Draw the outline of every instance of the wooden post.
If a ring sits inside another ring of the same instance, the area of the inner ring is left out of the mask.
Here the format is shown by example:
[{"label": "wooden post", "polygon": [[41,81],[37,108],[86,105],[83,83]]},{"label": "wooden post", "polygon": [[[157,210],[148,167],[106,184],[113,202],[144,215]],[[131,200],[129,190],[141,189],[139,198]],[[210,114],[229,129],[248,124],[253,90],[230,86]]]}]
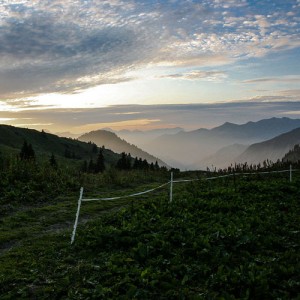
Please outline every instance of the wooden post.
[{"label": "wooden post", "polygon": [[73,230],[72,236],[71,239],[71,244],[73,244],[75,237],[77,227],[78,223],[79,216],[82,199],[83,193],[83,187],[81,187],[80,190],[80,195],[78,200],[78,204],[76,216],[74,225]]}]

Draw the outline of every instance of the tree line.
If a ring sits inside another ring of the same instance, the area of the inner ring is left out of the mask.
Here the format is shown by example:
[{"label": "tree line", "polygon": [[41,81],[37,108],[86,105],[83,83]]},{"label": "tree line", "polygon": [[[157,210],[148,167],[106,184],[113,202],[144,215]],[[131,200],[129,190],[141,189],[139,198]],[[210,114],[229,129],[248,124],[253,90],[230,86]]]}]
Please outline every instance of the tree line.
[{"label": "tree line", "polygon": [[[168,169],[165,166],[159,167],[157,160],[154,164],[153,162],[149,163],[146,159],[139,158],[137,157],[133,158],[130,153],[122,152],[120,157],[115,166],[116,170],[128,170],[126,171],[132,170],[155,171],[160,171],[158,170],[164,171]],[[99,151],[96,161],[91,158],[89,162],[85,161],[84,162],[82,167],[82,171],[88,173],[103,173],[106,169],[106,165],[103,153],[104,146]]]}]

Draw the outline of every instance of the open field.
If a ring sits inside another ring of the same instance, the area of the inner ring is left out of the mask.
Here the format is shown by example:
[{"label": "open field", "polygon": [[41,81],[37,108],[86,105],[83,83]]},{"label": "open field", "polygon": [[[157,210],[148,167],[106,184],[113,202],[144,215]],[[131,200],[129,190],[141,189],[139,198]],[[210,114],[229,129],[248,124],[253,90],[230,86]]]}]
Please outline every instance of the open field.
[{"label": "open field", "polygon": [[[253,175],[246,177],[227,178],[210,181],[201,181],[174,184],[173,202],[169,203],[168,187],[139,197],[115,201],[106,201],[83,203],[75,243],[70,246],[70,238],[76,211],[79,193],[74,190],[38,205],[17,204],[0,219],[0,299],[164,299],[296,299],[300,288],[300,256],[299,245],[300,221],[299,188],[300,178],[296,176],[291,184],[285,174],[271,175]],[[159,185],[163,181],[155,182],[152,177],[152,182],[115,186],[98,186],[96,194],[91,183],[86,191],[86,195],[117,196],[145,190]]]}]

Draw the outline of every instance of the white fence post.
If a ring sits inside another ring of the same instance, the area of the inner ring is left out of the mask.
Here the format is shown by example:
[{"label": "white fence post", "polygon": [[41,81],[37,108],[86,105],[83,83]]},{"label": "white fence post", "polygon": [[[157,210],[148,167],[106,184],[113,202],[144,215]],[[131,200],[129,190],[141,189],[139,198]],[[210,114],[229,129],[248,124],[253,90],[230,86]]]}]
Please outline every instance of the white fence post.
[{"label": "white fence post", "polygon": [[290,164],[290,182],[292,182],[292,164]]},{"label": "white fence post", "polygon": [[171,172],[170,187],[170,204],[172,202],[173,198],[173,172]]},{"label": "white fence post", "polygon": [[78,200],[78,204],[76,216],[74,225],[73,230],[72,236],[71,239],[71,245],[74,242],[76,231],[78,223],[79,216],[82,199],[83,193],[83,187],[81,187],[80,190],[80,195]]}]

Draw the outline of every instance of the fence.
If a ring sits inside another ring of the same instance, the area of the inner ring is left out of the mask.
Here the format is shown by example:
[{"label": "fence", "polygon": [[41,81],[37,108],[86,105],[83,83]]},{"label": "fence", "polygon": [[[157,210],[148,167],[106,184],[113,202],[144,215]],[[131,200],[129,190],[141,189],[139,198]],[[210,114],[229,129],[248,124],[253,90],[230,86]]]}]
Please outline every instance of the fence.
[{"label": "fence", "polygon": [[[157,187],[144,191],[123,196],[112,197],[104,198],[83,198],[83,187],[80,188],[80,195],[78,201],[77,211],[73,228],[71,239],[71,245],[74,242],[78,223],[81,205],[82,205],[82,202],[99,201],[109,201],[121,199],[134,197],[145,194],[150,193],[161,188],[165,186],[170,185],[169,202],[173,202],[173,184],[178,183],[190,182],[203,180],[203,178],[193,179],[173,180],[173,172],[171,172],[171,176],[169,181]],[[276,173],[289,173],[289,181],[292,182],[292,173],[299,170],[293,170],[291,164],[289,170],[271,171],[257,172],[237,173],[233,173],[217,176],[212,177],[204,178],[204,180],[212,180],[234,176],[249,175],[267,174]]]}]

